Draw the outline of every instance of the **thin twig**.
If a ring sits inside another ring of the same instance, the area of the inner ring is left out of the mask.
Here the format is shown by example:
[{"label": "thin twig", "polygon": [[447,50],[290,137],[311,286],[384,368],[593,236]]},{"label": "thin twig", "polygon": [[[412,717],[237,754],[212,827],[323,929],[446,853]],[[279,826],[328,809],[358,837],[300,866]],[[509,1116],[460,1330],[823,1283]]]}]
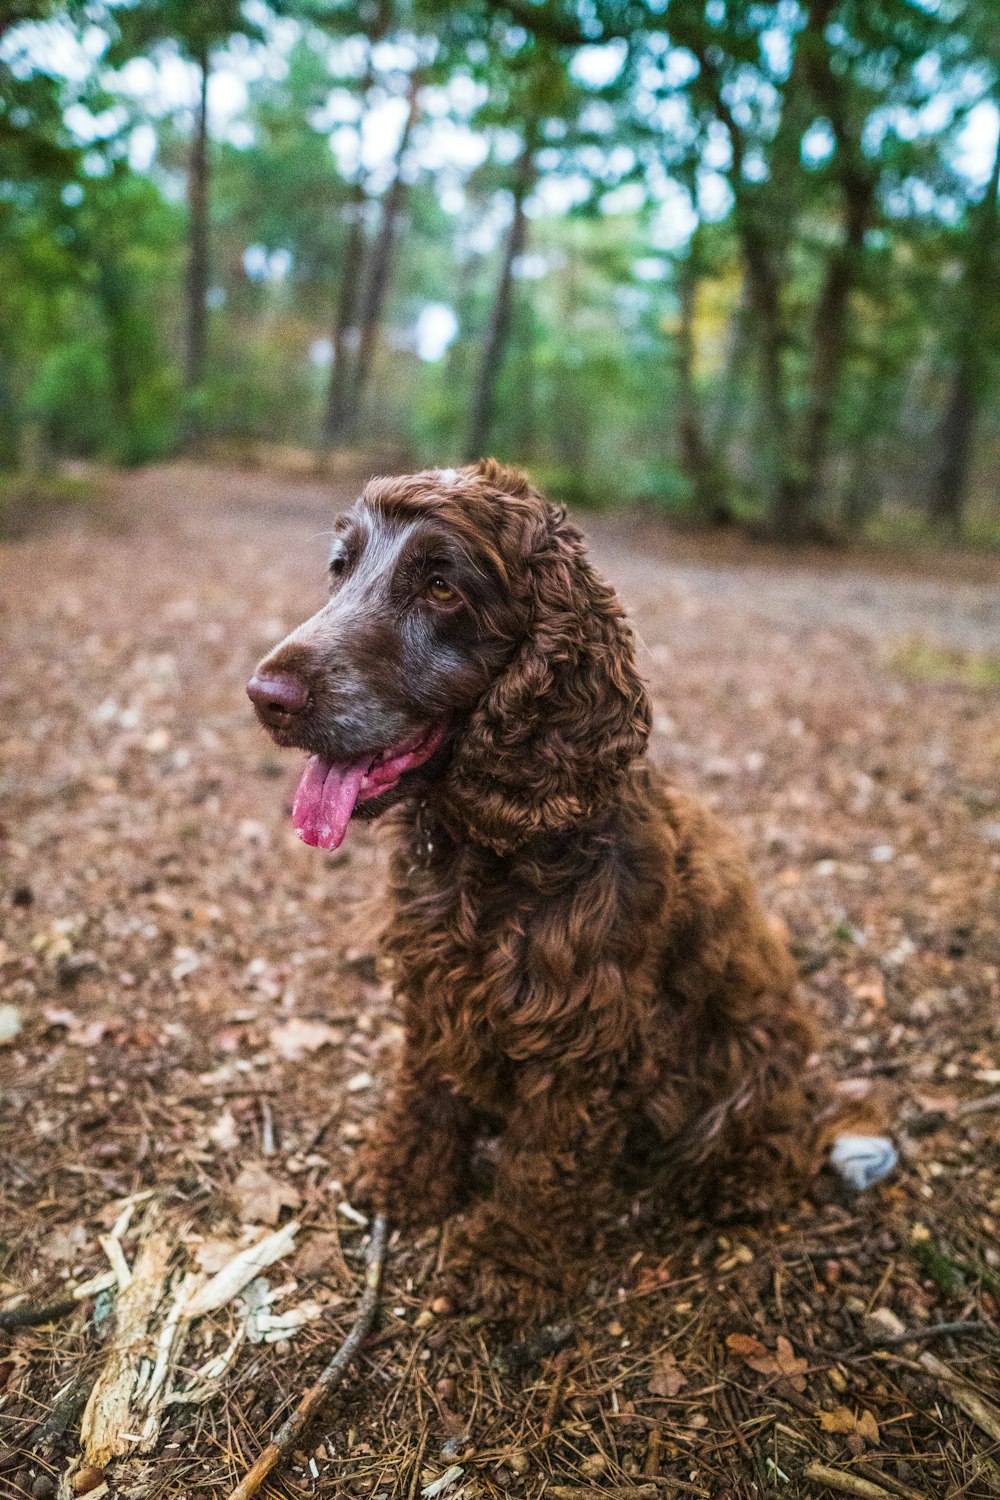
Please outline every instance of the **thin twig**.
[{"label": "thin twig", "polygon": [[834,1469],[818,1461],[810,1461],[803,1470],[803,1476],[836,1492],[858,1498],[858,1500],[894,1500],[890,1492],[881,1486],[846,1471]]},{"label": "thin twig", "polygon": [[940,1323],[899,1333],[876,1334],[835,1357],[839,1359],[848,1358],[860,1352],[870,1352],[883,1348],[900,1347],[910,1344],[924,1344],[941,1336],[958,1337],[983,1336],[994,1339],[1000,1338],[1000,1326],[981,1319],[974,1319]]},{"label": "thin twig", "polygon": [[937,1109],[916,1111],[904,1117],[902,1123],[909,1133],[920,1135],[930,1133],[949,1123],[954,1123],[977,1113],[1000,1110],[1000,1091],[964,1101]]},{"label": "thin twig", "polygon": [[989,1095],[964,1101],[955,1106],[954,1113],[958,1118],[963,1118],[974,1113],[992,1111],[1000,1109],[1000,1091]]},{"label": "thin twig", "polygon": [[366,1259],[365,1283],[357,1314],[349,1332],[315,1382],[305,1393],[297,1406],[242,1480],[231,1493],[230,1500],[251,1500],[273,1469],[287,1457],[309,1422],[322,1406],[370,1330],[376,1312],[387,1238],[387,1219],[381,1213],[375,1219]]},{"label": "thin twig", "polygon": [[78,1308],[81,1304],[78,1299],[70,1297],[53,1301],[46,1304],[23,1304],[0,1312],[0,1332],[39,1326],[58,1320]]},{"label": "thin twig", "polygon": [[951,1369],[929,1351],[925,1351],[919,1358],[920,1365],[940,1381],[948,1398],[955,1405],[995,1442],[1000,1442],[1000,1409],[981,1396],[970,1383]]}]

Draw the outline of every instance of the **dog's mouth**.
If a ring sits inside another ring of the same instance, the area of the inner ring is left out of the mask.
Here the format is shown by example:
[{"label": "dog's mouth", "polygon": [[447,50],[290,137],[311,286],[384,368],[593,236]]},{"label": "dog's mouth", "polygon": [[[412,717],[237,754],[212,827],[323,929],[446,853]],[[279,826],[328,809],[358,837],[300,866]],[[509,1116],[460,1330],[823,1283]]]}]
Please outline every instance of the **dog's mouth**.
[{"label": "dog's mouth", "polygon": [[295,796],[292,817],[293,824],[303,842],[310,846],[333,850],[340,846],[356,806],[381,796],[396,786],[403,776],[426,762],[440,746],[444,736],[444,726],[435,726],[373,756],[369,755],[346,761],[330,761],[316,754],[308,761]]}]

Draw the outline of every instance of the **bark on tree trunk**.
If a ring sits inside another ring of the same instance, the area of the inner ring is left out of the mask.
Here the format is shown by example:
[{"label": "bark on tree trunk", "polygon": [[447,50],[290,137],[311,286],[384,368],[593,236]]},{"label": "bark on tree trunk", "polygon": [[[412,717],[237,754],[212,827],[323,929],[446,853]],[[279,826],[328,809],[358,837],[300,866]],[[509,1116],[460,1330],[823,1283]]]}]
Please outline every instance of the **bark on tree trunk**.
[{"label": "bark on tree trunk", "polygon": [[699,520],[713,524],[722,524],[732,520],[727,501],[725,477],[720,466],[713,458],[705,437],[695,378],[695,306],[699,275],[695,248],[693,244],[680,269],[679,284],[680,315],[677,343],[677,371],[679,400],[678,431],[682,469],[691,486],[694,509]]},{"label": "bark on tree trunk", "polygon": [[767,526],[773,535],[785,539],[799,536],[805,527],[803,497],[795,482],[783,352],[786,341],[786,332],[781,304],[779,281],[768,246],[757,226],[744,217],[741,239],[746,262],[753,322],[760,355],[760,394],[769,472]]},{"label": "bark on tree trunk", "polygon": [[516,260],[523,253],[527,237],[527,221],[524,206],[534,182],[534,126],[529,126],[522,151],[516,166],[513,187],[514,211],[504,248],[472,399],[466,457],[469,463],[480,457],[486,448],[493,423],[496,382],[501,368],[512,321],[513,267]]},{"label": "bark on tree trunk", "polygon": [[[350,422],[355,349],[351,346],[357,334],[360,294],[365,258],[365,213],[368,197],[360,158],[347,208],[348,228],[332,335],[332,361],[321,435],[321,447],[327,451],[345,438]],[[370,105],[375,76],[370,50],[368,63],[361,87],[361,116],[358,127],[360,143]]]},{"label": "bark on tree trunk", "polygon": [[187,275],[187,320],[185,362],[185,389],[190,394],[200,387],[204,378],[207,342],[208,242],[208,209],[209,175],[207,100],[210,64],[207,52],[202,52],[197,59],[200,75],[199,95],[192,139],[188,180],[189,248]]},{"label": "bark on tree trunk", "polygon": [[832,425],[847,351],[848,313],[851,293],[858,282],[866,233],[873,220],[876,201],[876,175],[865,160],[856,126],[851,121],[844,79],[833,67],[826,29],[833,8],[831,0],[816,0],[807,47],[802,53],[813,99],[829,120],[836,143],[834,171],[839,184],[844,214],[843,243],[831,252],[813,320],[811,344],[812,359],[807,400],[797,452],[797,478],[807,506],[814,505],[822,498]]},{"label": "bark on tree trunk", "polygon": [[961,358],[954,374],[950,393],[939,433],[941,458],[931,495],[929,511],[931,519],[956,535],[961,532],[973,447],[973,438],[977,412],[977,404],[967,360]]},{"label": "bark on tree trunk", "polygon": [[347,400],[346,431],[352,435],[356,427],[377,346],[383,313],[390,283],[395,252],[408,187],[402,174],[405,158],[418,113],[417,99],[418,81],[414,75],[410,81],[408,111],[396,152],[393,179],[383,198],[380,226],[371,253],[361,317],[360,340],[352,385]]},{"label": "bark on tree trunk", "polygon": [[740,411],[744,398],[744,388],[752,350],[749,327],[750,309],[746,277],[744,276],[739,303],[733,315],[728,332],[724,372],[719,399],[711,419],[711,443],[728,471],[734,467],[734,434],[738,431]]},{"label": "bark on tree trunk", "polygon": [[812,362],[799,451],[798,482],[802,487],[805,506],[812,508],[822,496],[833,420],[847,351],[847,331],[849,298],[857,282],[865,234],[871,220],[874,207],[875,182],[867,173],[845,174],[844,190],[847,200],[847,219],[844,245],[832,252],[815,312],[811,338]]},{"label": "bark on tree trunk", "polygon": [[985,342],[996,323],[997,276],[1000,266],[995,264],[1000,227],[1000,136],[999,132],[991,172],[983,198],[970,212],[970,243],[962,281],[963,310],[959,322],[959,343],[951,388],[939,435],[941,458],[930,495],[929,512],[931,519],[957,534],[962,530],[972,464],[975,428],[988,370],[988,353]]},{"label": "bark on tree trunk", "polygon": [[[696,57],[705,80],[711,88],[714,113],[727,130],[733,155],[729,178],[735,198],[734,223],[745,266],[750,323],[759,354],[761,408],[768,468],[767,524],[772,533],[781,536],[797,535],[805,524],[795,483],[783,354],[787,336],[781,300],[780,254],[783,234],[776,231],[781,222],[760,189],[744,181],[746,146],[741,128],[725,96],[720,71],[700,37],[687,41]],[[788,87],[797,89],[800,71],[796,54]],[[786,92],[785,110],[797,104]]]},{"label": "bark on tree trunk", "polygon": [[360,174],[353,189],[349,206],[350,217],[332,340],[333,355],[322,434],[324,448],[330,448],[346,435],[350,417],[351,363],[351,340],[356,331],[356,312],[365,252],[364,217],[366,193]]}]

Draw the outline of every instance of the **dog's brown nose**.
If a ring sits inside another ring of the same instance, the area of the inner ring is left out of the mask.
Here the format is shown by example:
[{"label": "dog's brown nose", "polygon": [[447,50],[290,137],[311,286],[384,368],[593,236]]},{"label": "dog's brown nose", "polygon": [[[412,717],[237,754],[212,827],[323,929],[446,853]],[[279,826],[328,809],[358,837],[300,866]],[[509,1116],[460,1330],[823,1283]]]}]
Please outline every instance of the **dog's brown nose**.
[{"label": "dog's brown nose", "polygon": [[279,727],[287,722],[289,718],[304,711],[308,705],[310,697],[308,687],[302,679],[290,673],[259,674],[254,673],[247,685],[247,692],[259,716],[267,724]]}]

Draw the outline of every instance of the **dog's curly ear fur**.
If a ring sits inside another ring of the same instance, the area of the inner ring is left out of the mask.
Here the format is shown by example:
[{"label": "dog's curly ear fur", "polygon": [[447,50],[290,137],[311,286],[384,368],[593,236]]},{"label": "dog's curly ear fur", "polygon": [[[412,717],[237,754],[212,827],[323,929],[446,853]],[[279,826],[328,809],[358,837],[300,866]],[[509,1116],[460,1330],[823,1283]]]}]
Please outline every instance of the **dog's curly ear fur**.
[{"label": "dog's curly ear fur", "polygon": [[478,467],[477,476],[511,506],[521,523],[522,560],[519,567],[526,592],[527,635],[513,659],[479,703],[455,752],[448,787],[468,832],[500,853],[506,853],[534,834],[571,827],[592,816],[612,795],[630,763],[643,751],[652,725],[649,699],[635,666],[633,636],[614,591],[595,573],[587,558],[583,538],[561,510],[545,502],[522,472],[485,459]]}]

